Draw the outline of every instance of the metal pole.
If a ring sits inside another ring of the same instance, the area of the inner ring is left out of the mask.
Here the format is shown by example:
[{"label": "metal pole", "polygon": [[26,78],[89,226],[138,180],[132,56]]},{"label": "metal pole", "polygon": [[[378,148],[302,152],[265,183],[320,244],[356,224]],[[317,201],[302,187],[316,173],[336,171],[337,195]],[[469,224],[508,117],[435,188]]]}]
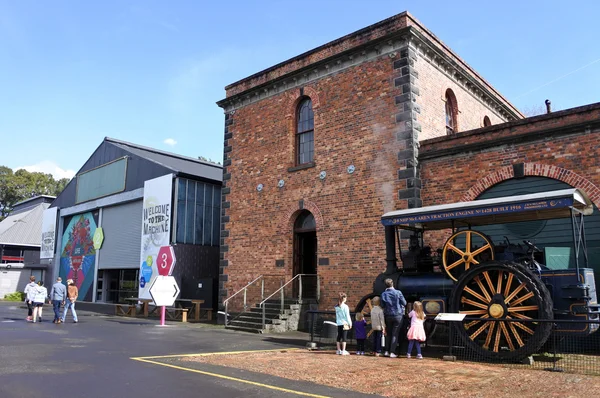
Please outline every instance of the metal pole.
[{"label": "metal pole", "polygon": [[315,326],[314,315],[316,314],[312,313],[311,314],[311,318],[310,316],[311,321],[310,330],[310,342],[314,342],[314,330]]},{"label": "metal pole", "polygon": [[244,294],[243,305],[244,311],[246,311],[247,305],[247,290],[248,289],[244,288]]},{"label": "metal pole", "polygon": [[165,316],[166,308],[167,307],[163,306],[161,308],[161,326],[165,326]]},{"label": "metal pole", "polygon": [[300,274],[299,277],[299,301],[301,304],[302,300],[302,274]]},{"label": "metal pole", "polygon": [[264,277],[261,277],[261,301],[265,300],[264,299]]},{"label": "metal pole", "polygon": [[266,312],[266,308],[264,304],[265,303],[261,304],[262,308],[262,329],[266,328],[265,327],[266,321],[266,315],[265,310]]},{"label": "metal pole", "polygon": [[224,325],[227,326],[228,322],[228,301],[226,301],[225,304],[225,310],[224,321]]}]

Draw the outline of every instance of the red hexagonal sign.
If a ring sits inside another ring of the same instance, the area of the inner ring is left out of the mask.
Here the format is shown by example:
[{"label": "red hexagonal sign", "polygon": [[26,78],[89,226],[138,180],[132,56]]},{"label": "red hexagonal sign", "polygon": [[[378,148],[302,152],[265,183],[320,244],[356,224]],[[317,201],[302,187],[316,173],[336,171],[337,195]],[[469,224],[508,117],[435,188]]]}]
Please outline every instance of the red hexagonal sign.
[{"label": "red hexagonal sign", "polygon": [[162,246],[159,250],[156,261],[157,268],[158,270],[158,274],[164,276],[168,276],[172,274],[176,261],[174,251],[172,246]]}]

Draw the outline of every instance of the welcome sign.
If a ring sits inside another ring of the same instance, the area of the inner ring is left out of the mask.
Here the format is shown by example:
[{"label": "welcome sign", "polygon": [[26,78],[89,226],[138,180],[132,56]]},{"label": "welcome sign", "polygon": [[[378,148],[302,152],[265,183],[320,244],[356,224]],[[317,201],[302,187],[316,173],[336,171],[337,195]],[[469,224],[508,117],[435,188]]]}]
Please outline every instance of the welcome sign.
[{"label": "welcome sign", "polygon": [[54,258],[55,245],[56,239],[56,228],[57,212],[58,208],[54,207],[45,210],[43,214],[42,227],[41,241],[40,254],[40,259],[47,259]]},{"label": "welcome sign", "polygon": [[157,264],[157,258],[159,250],[161,246],[167,246],[170,244],[171,228],[172,194],[173,178],[172,173],[152,180],[145,181],[144,186],[144,194],[142,216],[141,247],[139,282],[139,298],[151,298],[149,290],[152,281],[158,275]]}]

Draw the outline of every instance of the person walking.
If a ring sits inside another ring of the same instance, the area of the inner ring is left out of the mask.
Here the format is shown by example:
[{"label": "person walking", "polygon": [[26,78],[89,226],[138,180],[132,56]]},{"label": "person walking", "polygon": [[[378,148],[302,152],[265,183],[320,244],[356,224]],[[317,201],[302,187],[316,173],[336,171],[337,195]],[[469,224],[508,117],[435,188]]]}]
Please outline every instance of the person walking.
[{"label": "person walking", "polygon": [[37,322],[39,317],[39,322],[42,322],[42,312],[43,306],[45,302],[48,298],[48,293],[46,287],[43,286],[43,281],[39,281],[34,289],[33,300],[33,318],[32,322]]},{"label": "person walking", "polygon": [[33,305],[33,301],[35,289],[38,286],[35,282],[35,276],[31,275],[30,277],[30,281],[26,286],[24,290],[25,297],[25,301],[27,305],[28,309],[28,315],[26,319],[27,321],[31,322],[32,320],[33,310],[34,306]]},{"label": "person walking", "polygon": [[352,327],[352,321],[350,316],[349,307],[345,304],[348,296],[344,293],[339,293],[338,305],[335,306],[336,318],[336,323],[338,327],[337,340],[337,355],[350,355],[346,350],[347,338],[348,332]]},{"label": "person walking", "polygon": [[78,289],[73,280],[68,278],[67,283],[68,287],[67,288],[67,298],[66,303],[64,307],[64,312],[61,321],[65,322],[68,310],[70,307],[74,322],[74,323],[78,323],[77,314],[75,308],[75,303],[77,299],[78,295]]},{"label": "person walking", "polygon": [[53,322],[58,324],[62,323],[60,313],[60,306],[65,303],[66,296],[67,292],[64,284],[62,284],[62,278],[58,277],[55,284],[51,287],[50,298],[53,305],[54,315],[55,313]]},{"label": "person walking", "polygon": [[407,358],[411,358],[411,356],[413,345],[416,345],[417,353],[417,359],[422,359],[421,350],[421,343],[426,340],[426,335],[424,330],[424,326],[425,316],[422,303],[419,301],[415,301],[413,305],[413,310],[409,313],[409,317],[411,320],[411,325],[408,331],[407,336],[409,343],[407,354]]},{"label": "person walking", "polygon": [[387,289],[381,294],[381,300],[384,304],[383,308],[384,312],[386,328],[388,332],[386,340],[385,351],[384,355],[393,358],[397,358],[396,350],[398,343],[399,332],[401,327],[406,304],[407,304],[406,300],[400,290],[396,290],[393,285],[393,280],[389,278],[384,281]]},{"label": "person walking", "polygon": [[382,339],[386,335],[385,322],[383,310],[380,306],[380,296],[376,296],[372,299],[371,320],[371,328],[373,332],[373,349],[374,353],[377,357],[381,356],[382,348]]}]

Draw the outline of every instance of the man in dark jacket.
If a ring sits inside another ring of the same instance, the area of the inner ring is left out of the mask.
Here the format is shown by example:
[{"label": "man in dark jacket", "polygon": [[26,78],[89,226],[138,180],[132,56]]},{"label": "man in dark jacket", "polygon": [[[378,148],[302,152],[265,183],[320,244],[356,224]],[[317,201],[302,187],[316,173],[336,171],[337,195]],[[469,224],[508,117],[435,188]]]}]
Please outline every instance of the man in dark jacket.
[{"label": "man in dark jacket", "polygon": [[381,295],[381,301],[383,305],[387,334],[385,350],[385,356],[389,356],[392,358],[397,358],[396,350],[398,343],[398,337],[402,324],[406,304],[407,304],[406,300],[401,292],[393,287],[393,280],[389,278],[385,280],[386,289]]},{"label": "man in dark jacket", "polygon": [[61,304],[64,304],[66,297],[67,292],[66,287],[62,282],[61,277],[58,277],[55,284],[51,287],[50,298],[52,302],[53,306],[54,313],[55,315],[53,323],[58,323],[58,324],[62,323],[61,319],[60,310]]}]

